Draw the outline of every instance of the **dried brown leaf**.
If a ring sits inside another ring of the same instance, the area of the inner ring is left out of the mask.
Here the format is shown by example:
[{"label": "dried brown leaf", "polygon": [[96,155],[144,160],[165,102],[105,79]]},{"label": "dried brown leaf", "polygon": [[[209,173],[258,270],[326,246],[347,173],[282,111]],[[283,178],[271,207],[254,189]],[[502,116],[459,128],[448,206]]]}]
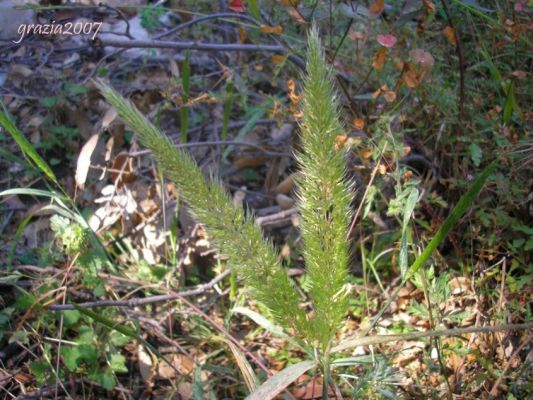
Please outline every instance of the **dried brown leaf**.
[{"label": "dried brown leaf", "polygon": [[387,56],[387,52],[386,48],[381,48],[374,54],[373,58],[372,67],[378,71],[383,69]]},{"label": "dried brown leaf", "polygon": [[82,148],[78,157],[76,170],[75,177],[76,185],[81,189],[83,189],[85,184],[91,161],[91,157],[96,147],[98,142],[99,134],[94,134],[85,144]]}]

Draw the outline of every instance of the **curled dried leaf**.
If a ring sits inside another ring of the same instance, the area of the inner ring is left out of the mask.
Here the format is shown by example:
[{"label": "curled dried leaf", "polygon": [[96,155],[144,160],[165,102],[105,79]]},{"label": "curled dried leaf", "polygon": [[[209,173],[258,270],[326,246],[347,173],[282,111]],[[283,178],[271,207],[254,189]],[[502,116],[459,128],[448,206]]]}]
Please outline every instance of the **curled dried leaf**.
[{"label": "curled dried leaf", "polygon": [[85,144],[81,150],[80,154],[77,161],[77,166],[75,175],[75,179],[76,183],[79,188],[83,189],[85,184],[91,161],[91,157],[98,142],[99,134],[94,134]]},{"label": "curled dried leaf", "polygon": [[264,33],[269,34],[273,34],[277,35],[282,33],[283,31],[283,29],[281,25],[273,26],[263,24],[260,26],[260,30]]},{"label": "curled dried leaf", "polygon": [[455,45],[457,44],[457,38],[456,33],[453,27],[449,26],[446,26],[443,31],[443,34],[450,44]]},{"label": "curled dried leaf", "polygon": [[387,35],[377,35],[377,39],[378,43],[386,48],[393,48],[397,41],[397,38],[393,35],[389,34]]},{"label": "curled dried leaf", "polygon": [[387,56],[387,52],[386,48],[380,48],[374,55],[372,65],[372,67],[378,71],[383,69]]}]

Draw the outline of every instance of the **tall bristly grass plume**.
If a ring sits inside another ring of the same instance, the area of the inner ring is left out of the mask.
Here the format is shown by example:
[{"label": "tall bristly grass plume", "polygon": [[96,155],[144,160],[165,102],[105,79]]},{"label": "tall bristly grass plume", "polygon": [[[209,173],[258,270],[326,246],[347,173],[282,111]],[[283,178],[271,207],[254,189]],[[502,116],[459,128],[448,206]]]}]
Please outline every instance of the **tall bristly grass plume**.
[{"label": "tall bristly grass plume", "polygon": [[144,117],[135,107],[102,81],[95,82],[107,101],[115,107],[122,118],[139,136],[141,143],[150,149],[167,176],[176,183],[193,216],[204,225],[220,252],[228,256],[229,262],[246,285],[254,289],[256,298],[270,309],[277,322],[287,328],[292,328],[309,345],[315,349],[315,354],[320,358],[327,355],[329,347],[347,307],[346,293],[344,289],[348,258],[348,245],[345,239],[350,218],[350,187],[345,178],[345,152],[335,148],[336,137],[344,132],[338,118],[338,104],[333,88],[332,73],[325,61],[317,30],[312,28],[308,43],[308,57],[302,113],[302,152],[296,156],[303,174],[297,185],[302,219],[301,224],[310,293],[314,311],[308,316],[299,305],[299,297],[289,277],[282,267],[270,242],[262,237],[260,230],[240,207],[234,206],[228,195],[214,178],[205,178],[192,158],[184,151],[176,148],[171,141]]},{"label": "tall bristly grass plume", "polygon": [[228,256],[229,262],[246,285],[254,289],[256,298],[269,308],[278,323],[287,328],[292,328],[302,336],[309,331],[307,318],[304,311],[299,306],[299,297],[289,277],[282,267],[270,242],[263,238],[259,227],[245,214],[243,209],[234,205],[220,184],[213,178],[205,178],[192,158],[184,151],[175,147],[168,137],[163,134],[139,112],[131,102],[126,100],[102,81],[97,81],[96,85],[109,103],[114,106],[122,119],[137,133],[142,144],[150,150],[168,178],[176,183],[182,196],[189,205],[190,212],[196,220],[204,225],[220,252]]},{"label": "tall bristly grass plume", "polygon": [[325,353],[346,311],[347,305],[347,294],[345,286],[349,256],[349,248],[346,237],[351,216],[351,188],[346,179],[345,162],[345,151],[335,147],[337,136],[343,134],[343,129],[339,121],[337,96],[334,91],[333,76],[330,67],[326,64],[317,29],[313,28],[309,33],[306,72],[302,105],[302,117],[301,132],[302,152],[296,155],[301,171],[301,177],[298,182],[299,207],[302,219],[300,226],[304,244],[304,254],[315,315],[311,322],[315,345]]}]

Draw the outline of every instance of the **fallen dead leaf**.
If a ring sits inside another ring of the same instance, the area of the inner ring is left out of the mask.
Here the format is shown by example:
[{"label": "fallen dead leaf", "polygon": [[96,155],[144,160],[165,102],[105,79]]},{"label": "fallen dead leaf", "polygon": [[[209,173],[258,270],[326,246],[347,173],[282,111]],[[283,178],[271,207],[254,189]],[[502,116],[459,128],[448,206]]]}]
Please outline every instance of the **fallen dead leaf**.
[{"label": "fallen dead leaf", "polygon": [[137,178],[133,173],[133,169],[132,160],[129,156],[127,152],[123,151],[115,156],[112,165],[111,179],[120,187],[125,183],[132,182]]},{"label": "fallen dead leaf", "polygon": [[446,26],[443,31],[443,34],[446,38],[450,44],[455,45],[457,44],[457,37],[454,28],[450,26]]},{"label": "fallen dead leaf", "polygon": [[284,194],[280,193],[278,194],[277,194],[275,199],[276,199],[277,204],[279,205],[281,209],[286,210],[292,208],[294,205],[294,199]]},{"label": "fallen dead leaf", "polygon": [[276,54],[271,57],[272,61],[273,64],[276,65],[282,64],[287,58],[287,56]]},{"label": "fallen dead leaf", "polygon": [[396,93],[393,91],[387,91],[384,93],[384,97],[386,101],[390,103],[395,101],[396,99]]},{"label": "fallen dead leaf", "polygon": [[82,148],[78,157],[76,170],[75,177],[76,185],[81,189],[83,189],[86,181],[87,176],[91,162],[91,157],[98,142],[99,134],[94,134],[85,144]]},{"label": "fallen dead leaf", "polygon": [[297,177],[297,173],[292,173],[292,174],[286,177],[283,181],[279,183],[275,189],[276,194],[277,193],[289,193],[295,186],[295,178]]},{"label": "fallen dead leaf", "polygon": [[381,14],[383,12],[384,8],[384,0],[377,0],[369,6],[369,10],[370,12],[373,16],[377,16]]},{"label": "fallen dead leaf", "polygon": [[387,52],[386,48],[381,48],[373,55],[372,67],[378,71],[383,69],[387,56]]},{"label": "fallen dead leaf", "polygon": [[436,7],[434,3],[430,0],[423,0],[423,4],[425,9],[427,13],[432,13],[436,11]]},{"label": "fallen dead leaf", "polygon": [[454,295],[463,293],[471,291],[472,284],[470,279],[466,277],[455,277],[450,280],[449,284],[452,290],[452,294],[454,294]]},{"label": "fallen dead leaf", "polygon": [[278,35],[282,33],[283,31],[283,29],[281,25],[273,26],[262,24],[260,27],[260,29],[263,33],[270,34]]},{"label": "fallen dead leaf", "polygon": [[153,375],[153,362],[151,356],[147,353],[142,345],[139,345],[137,349],[138,361],[139,371],[143,379],[148,387],[151,381],[152,383]]},{"label": "fallen dead leaf", "polygon": [[393,35],[390,34],[386,35],[377,35],[377,42],[386,48],[393,48],[397,41],[397,38]]},{"label": "fallen dead leaf", "polygon": [[353,126],[354,126],[356,130],[363,130],[363,129],[365,125],[365,121],[361,118],[358,117],[353,120]]}]

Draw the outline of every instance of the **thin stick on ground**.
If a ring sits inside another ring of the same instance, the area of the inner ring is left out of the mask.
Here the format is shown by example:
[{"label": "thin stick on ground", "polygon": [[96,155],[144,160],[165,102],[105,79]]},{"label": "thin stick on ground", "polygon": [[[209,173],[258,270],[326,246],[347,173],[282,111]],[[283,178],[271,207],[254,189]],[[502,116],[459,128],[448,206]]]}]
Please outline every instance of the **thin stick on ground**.
[{"label": "thin stick on ground", "polygon": [[197,295],[205,293],[205,291],[212,288],[232,272],[228,269],[207,283],[196,287],[196,288],[180,292],[172,292],[171,294],[159,295],[142,298],[137,298],[126,300],[102,300],[92,301],[76,304],[58,304],[50,305],[47,309],[54,311],[73,310],[78,307],[83,308],[93,308],[116,307],[132,308],[140,306],[174,300],[184,297]]}]

